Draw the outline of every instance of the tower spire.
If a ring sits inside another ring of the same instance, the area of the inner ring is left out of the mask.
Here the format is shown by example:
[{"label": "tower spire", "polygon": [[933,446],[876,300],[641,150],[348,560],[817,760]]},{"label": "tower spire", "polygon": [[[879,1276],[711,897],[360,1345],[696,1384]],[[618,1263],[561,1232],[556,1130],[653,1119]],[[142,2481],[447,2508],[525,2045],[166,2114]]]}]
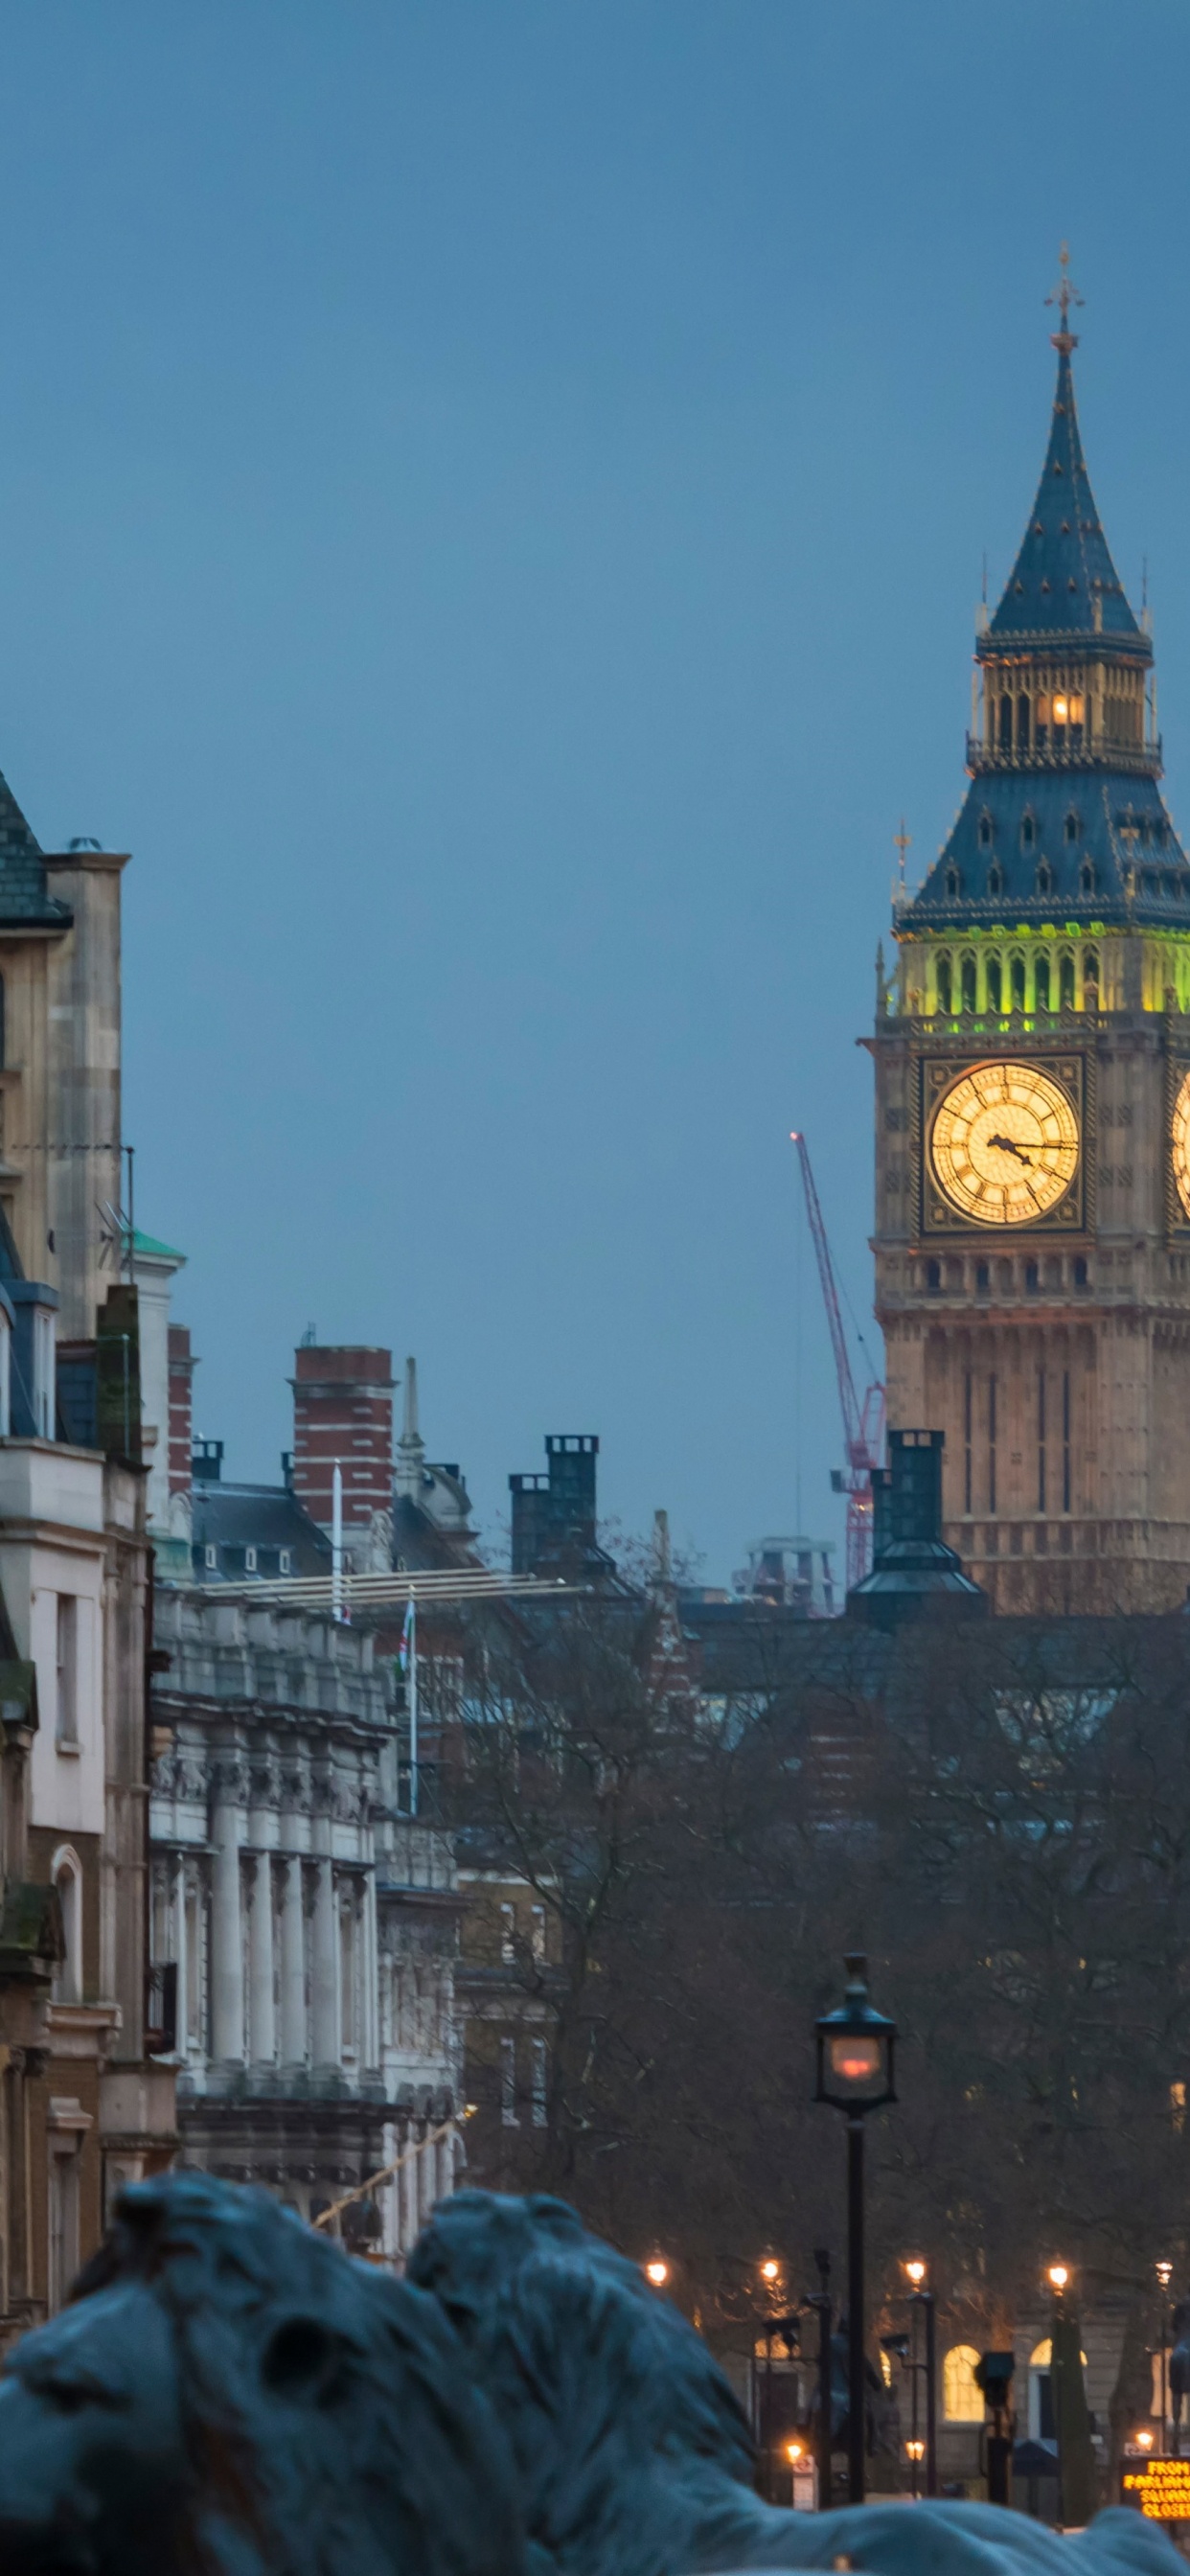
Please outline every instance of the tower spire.
[{"label": "tower spire", "polygon": [[417,1502],[420,1498],[426,1444],[419,1435],[416,1360],[410,1356],[405,1361],[402,1431],[397,1444],[394,1478],[394,1489],[397,1497]]},{"label": "tower spire", "polygon": [[1069,314],[1071,306],[1082,309],[1084,300],[1069,277],[1069,248],[1067,242],[1063,240],[1059,255],[1059,279],[1053,293],[1045,299],[1048,307],[1057,306],[1060,314],[1060,329],[1051,335],[1051,343],[1061,356],[1068,357],[1078,344],[1078,336],[1069,330]]}]

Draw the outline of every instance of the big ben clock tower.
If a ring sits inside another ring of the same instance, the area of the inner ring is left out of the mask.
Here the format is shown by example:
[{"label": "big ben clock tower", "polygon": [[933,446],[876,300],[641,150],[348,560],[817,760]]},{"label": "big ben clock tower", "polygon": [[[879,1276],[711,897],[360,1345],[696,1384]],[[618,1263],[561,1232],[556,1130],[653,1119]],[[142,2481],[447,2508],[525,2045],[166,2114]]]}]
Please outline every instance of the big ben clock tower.
[{"label": "big ben clock tower", "polygon": [[1155,1610],[1178,1607],[1190,1581],[1190,868],[1163,803],[1152,647],[1119,582],[1092,497],[1075,408],[1065,251],[1052,425],[1037,497],[1001,603],[977,636],[968,792],[949,838],[918,892],[896,907],[896,972],[877,997],[876,1307],[886,1338],[889,1422],[944,1430],[944,1533],[1001,1612]]}]

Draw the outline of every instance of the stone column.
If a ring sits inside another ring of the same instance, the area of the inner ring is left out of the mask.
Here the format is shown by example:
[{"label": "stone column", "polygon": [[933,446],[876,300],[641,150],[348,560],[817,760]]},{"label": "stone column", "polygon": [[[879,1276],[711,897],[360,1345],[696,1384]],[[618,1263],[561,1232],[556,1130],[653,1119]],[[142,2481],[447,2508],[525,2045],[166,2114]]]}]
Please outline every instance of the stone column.
[{"label": "stone column", "polygon": [[[420,2157],[410,2156],[409,2160],[403,2165],[397,2178],[400,2185],[400,2237],[402,2250],[407,2254],[411,2251],[419,2232],[417,2174]],[[406,2118],[396,2152],[407,2152],[415,2143],[413,2117]]]},{"label": "stone column", "polygon": [[271,2065],[276,2057],[274,1993],[273,1919],[271,1861],[268,1852],[261,1852],[256,1859],[249,1926],[250,2048],[252,2063]]},{"label": "stone column", "polygon": [[177,1989],[176,2008],[176,2047],[179,2055],[186,2056],[191,2035],[188,2024],[189,1971],[186,1896],[185,1858],[184,1853],[175,1853],[172,1866],[173,1955],[176,1962]]},{"label": "stone column", "polygon": [[286,2066],[304,2066],[307,2056],[307,2027],[305,1987],[304,1918],[301,1858],[293,1856],[281,1863],[283,1874],[281,1941],[281,2059]]},{"label": "stone column", "polygon": [[240,1847],[243,1819],[243,1788],[238,1764],[225,1758],[216,1767],[212,1828],[211,1989],[213,2059],[243,2063],[245,2043],[244,2020],[244,1971]]},{"label": "stone column", "polygon": [[315,1860],[315,1887],[312,1929],[311,1988],[311,2054],[314,2067],[338,2066],[340,2058],[339,2025],[339,1948],[332,1859],[320,1854]]}]

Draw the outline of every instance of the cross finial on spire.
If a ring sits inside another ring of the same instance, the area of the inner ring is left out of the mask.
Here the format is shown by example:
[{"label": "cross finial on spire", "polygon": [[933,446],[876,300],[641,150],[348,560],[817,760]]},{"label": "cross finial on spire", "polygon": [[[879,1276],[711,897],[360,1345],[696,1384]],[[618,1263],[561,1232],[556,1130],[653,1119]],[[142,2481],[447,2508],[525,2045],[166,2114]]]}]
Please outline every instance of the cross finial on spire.
[{"label": "cross finial on spire", "polygon": [[1068,325],[1071,305],[1081,309],[1084,300],[1069,277],[1069,245],[1063,240],[1059,256],[1060,277],[1054,292],[1046,298],[1047,306],[1058,306],[1061,319],[1059,331],[1051,335],[1052,345],[1063,355],[1069,355],[1077,343],[1077,336],[1070,332]]}]

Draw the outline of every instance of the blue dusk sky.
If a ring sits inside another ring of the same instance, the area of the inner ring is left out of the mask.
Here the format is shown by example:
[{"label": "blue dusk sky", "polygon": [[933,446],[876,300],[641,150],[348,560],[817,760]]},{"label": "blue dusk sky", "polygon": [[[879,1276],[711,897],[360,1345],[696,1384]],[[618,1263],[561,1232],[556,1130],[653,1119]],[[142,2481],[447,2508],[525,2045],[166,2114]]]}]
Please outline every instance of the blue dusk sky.
[{"label": "blue dusk sky", "polygon": [[597,1431],[604,1512],[637,1531],[666,1504],[680,1545],[722,1582],[761,1532],[842,1532],[828,1476],[841,1451],[833,1377],[788,1130],[808,1131],[833,1244],[856,1314],[870,1314],[871,1066],[862,1049],[902,812],[918,874],[957,808],[982,554],[995,593],[1021,534],[1044,448],[1053,366],[1044,301],[1065,235],[1086,304],[1076,365],[1084,440],[1110,544],[1135,601],[1148,555],[1174,819],[1190,753],[1189,12],[1171,5],[904,0],[254,0],[6,0],[0,9],[6,171],[0,285],[0,763],[45,846],[88,832],[135,855],[125,880],[126,1132],[137,1148],[137,1220],[188,1252],[175,1307],[199,1351],[197,1425],[226,1442],[229,1474],[272,1477],[288,1435],[291,1352],[304,1327],[417,1353],[430,1454],[464,1463],[488,1540],[501,1543],[509,1470],[539,1467],[545,1431]]}]

